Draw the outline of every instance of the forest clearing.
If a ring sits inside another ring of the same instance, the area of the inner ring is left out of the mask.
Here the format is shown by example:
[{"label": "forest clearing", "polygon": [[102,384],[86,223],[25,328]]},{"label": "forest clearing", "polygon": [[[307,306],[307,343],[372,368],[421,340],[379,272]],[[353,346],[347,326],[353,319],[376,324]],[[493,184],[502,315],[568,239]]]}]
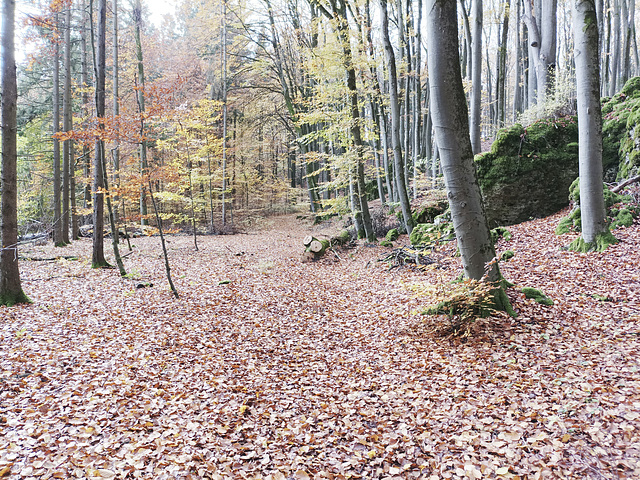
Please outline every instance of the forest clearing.
[{"label": "forest clearing", "polygon": [[[23,285],[34,304],[1,308],[0,476],[4,478],[210,478],[291,479],[406,478],[604,479],[640,478],[640,322],[638,224],[614,232],[621,242],[600,253],[585,254],[561,250],[568,238],[553,233],[561,214],[510,227],[513,239],[499,242],[496,250],[512,249],[516,256],[500,265],[504,276],[518,287],[540,287],[555,303],[543,307],[511,287],[507,292],[519,317],[499,316],[477,321],[468,338],[436,336],[419,313],[423,302],[407,286],[414,282],[446,282],[458,276],[461,260],[452,256],[454,244],[442,247],[440,269],[394,268],[378,260],[390,249],[359,243],[357,247],[330,252],[317,262],[300,263],[302,237],[328,234],[328,230],[289,216],[273,217],[244,235],[199,237],[199,252],[188,235],[167,237],[173,277],[181,298],[175,300],[167,287],[158,237],[135,238],[133,252],[124,259],[131,278],[120,278],[115,270],[91,269],[91,239],[80,240],[62,249],[51,246],[28,246],[21,251]],[[35,260],[65,255],[71,259]]]}]

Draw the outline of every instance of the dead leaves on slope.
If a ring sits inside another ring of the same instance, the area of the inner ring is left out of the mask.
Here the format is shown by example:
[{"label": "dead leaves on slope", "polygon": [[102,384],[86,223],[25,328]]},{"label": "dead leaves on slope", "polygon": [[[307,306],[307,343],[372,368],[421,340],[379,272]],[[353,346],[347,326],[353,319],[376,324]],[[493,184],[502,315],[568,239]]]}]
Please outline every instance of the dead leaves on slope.
[{"label": "dead leaves on slope", "polygon": [[626,229],[621,244],[602,254],[588,256],[558,251],[550,219],[512,228],[515,257],[502,268],[506,277],[520,286],[540,287],[556,301],[553,307],[543,307],[514,292],[509,295],[520,314],[517,320],[493,319],[464,343],[405,333],[416,321],[417,302],[401,283],[428,278],[429,272],[389,271],[375,262],[379,249],[361,249],[335,263],[301,265],[297,259],[299,237],[290,223],[265,233],[258,245],[252,236],[201,238],[201,252],[191,252],[189,238],[173,237],[170,242],[172,269],[183,298],[174,301],[165,285],[156,238],[137,240],[139,252],[127,257],[127,267],[153,282],[154,287],[136,290],[130,280],[118,279],[112,271],[93,271],[87,266],[88,242],[69,247],[81,260],[23,265],[26,291],[37,301],[36,305],[0,310],[0,390],[0,471],[5,478],[224,478],[301,479],[520,478],[632,478],[638,476],[640,409],[638,372],[637,228]]}]

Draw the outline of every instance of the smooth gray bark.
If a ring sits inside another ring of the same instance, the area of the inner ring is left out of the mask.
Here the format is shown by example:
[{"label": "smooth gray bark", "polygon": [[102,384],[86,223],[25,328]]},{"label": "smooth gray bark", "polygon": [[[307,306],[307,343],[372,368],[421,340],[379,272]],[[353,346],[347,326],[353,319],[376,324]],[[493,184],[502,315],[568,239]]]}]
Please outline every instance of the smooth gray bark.
[{"label": "smooth gray bark", "polygon": [[460,69],[458,48],[456,4],[455,0],[427,0],[427,20],[428,66],[430,77],[430,95],[433,120],[453,223],[466,277],[479,280],[485,276],[485,268],[489,268],[488,280],[493,282],[500,280],[500,273],[495,263],[488,266],[495,256],[495,251],[490,236],[473,158],[473,154],[469,137],[467,110]]},{"label": "smooth gray bark", "polygon": [[141,174],[143,178],[140,188],[140,214],[141,218],[140,223],[143,226],[148,224],[147,217],[148,213],[147,202],[147,195],[146,178],[148,175],[147,144],[144,118],[145,108],[145,81],[144,64],[141,37],[142,22],[141,13],[141,4],[140,0],[136,0],[133,12],[135,27],[134,33],[136,48],[138,85],[137,99],[139,111],[141,119],[141,128],[140,132],[141,138],[139,149]]},{"label": "smooth gray bark", "polygon": [[574,52],[576,67],[576,74],[578,113],[579,145],[580,203],[582,226],[582,236],[585,243],[594,243],[598,234],[607,231],[606,214],[603,195],[602,138],[602,122],[600,96],[597,20],[594,0],[573,0],[573,26],[575,43]]},{"label": "smooth gray bark", "polygon": [[618,78],[620,62],[620,51],[621,47],[620,42],[620,0],[615,0],[613,4],[612,15],[612,30],[613,38],[611,44],[611,60],[609,84],[609,96],[612,96],[616,93],[618,86],[617,82]]},{"label": "smooth gray bark", "polygon": [[392,147],[394,158],[395,186],[397,195],[399,199],[403,216],[404,225],[408,233],[411,233],[414,226],[409,199],[404,176],[404,165],[400,134],[400,102],[397,87],[398,86],[395,56],[390,40],[389,34],[387,4],[386,0],[380,0],[382,23],[382,36],[385,53],[389,70],[389,83],[390,107],[392,124],[391,131]]},{"label": "smooth gray bark", "polygon": [[[482,88],[482,39],[483,9],[482,0],[473,0],[472,21],[473,26],[472,49],[471,57],[472,61],[472,74],[471,107],[470,124],[471,128],[470,133],[471,143],[474,155],[481,152],[481,110]],[[431,43],[428,47],[431,48]]]}]

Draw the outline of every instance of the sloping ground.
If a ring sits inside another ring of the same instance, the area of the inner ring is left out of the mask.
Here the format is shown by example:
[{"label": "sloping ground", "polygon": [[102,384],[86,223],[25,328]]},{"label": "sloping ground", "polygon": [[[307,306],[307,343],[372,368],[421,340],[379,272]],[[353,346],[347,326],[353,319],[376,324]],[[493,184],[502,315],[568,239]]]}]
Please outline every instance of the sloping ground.
[{"label": "sloping ground", "polygon": [[[9,478],[269,478],[273,479],[422,478],[540,478],[605,479],[640,478],[640,323],[638,225],[615,233],[623,241],[602,254],[583,255],[559,250],[571,238],[552,235],[560,215],[511,227],[514,240],[500,247],[515,250],[516,256],[502,268],[506,277],[521,286],[539,287],[556,301],[553,307],[542,307],[514,291],[510,295],[520,315],[516,320],[499,318],[483,321],[466,342],[424,335],[407,282],[453,278],[458,274],[457,260],[444,259],[445,268],[422,273],[388,268],[376,261],[386,249],[361,246],[310,264],[300,264],[301,240],[310,230],[289,218],[276,219],[269,228],[252,234],[198,239],[201,249],[194,253],[190,237],[172,237],[169,244],[174,278],[182,298],[173,300],[165,284],[158,238],[135,239],[136,251],[125,260],[129,272],[139,271],[140,280],[121,280],[115,271],[91,271],[88,240],[62,250],[38,246],[22,253],[38,257],[78,254],[79,261],[22,261],[24,285],[35,305],[0,309],[0,475]],[[154,287],[135,289],[143,281],[152,281]]]}]

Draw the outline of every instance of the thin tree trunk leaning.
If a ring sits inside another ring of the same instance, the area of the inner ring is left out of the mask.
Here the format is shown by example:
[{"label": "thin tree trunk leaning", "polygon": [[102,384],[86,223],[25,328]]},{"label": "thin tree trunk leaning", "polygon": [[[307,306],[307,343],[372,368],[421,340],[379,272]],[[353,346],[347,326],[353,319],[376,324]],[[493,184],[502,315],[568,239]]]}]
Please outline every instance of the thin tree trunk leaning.
[{"label": "thin tree trunk leaning", "polygon": [[[110,266],[104,256],[104,202],[102,165],[104,161],[104,143],[99,137],[95,143],[93,198],[93,233],[92,268],[102,268]],[[105,52],[106,46],[106,0],[98,0],[98,17],[97,47],[94,33],[93,16],[93,0],[90,0],[91,33],[93,56],[94,60],[96,116],[99,122],[99,128],[104,129],[104,125],[99,121],[105,117],[105,90],[106,56]]]},{"label": "thin tree trunk leaning", "polygon": [[153,194],[152,184],[150,179],[148,179],[148,186],[154,212],[160,237],[164,260],[165,266],[165,271],[168,282],[173,295],[176,299],[180,297],[175,286],[172,280],[170,266],[168,258],[168,253],[166,248],[166,244],[163,232],[162,225],[162,221],[160,217],[154,195]]},{"label": "thin tree trunk leaning", "polygon": [[586,251],[594,249],[603,250],[607,245],[616,241],[608,228],[603,194],[602,139],[602,121],[600,97],[597,19],[594,0],[573,0],[573,26],[575,43],[574,52],[576,68],[579,144],[580,203],[582,230],[582,237],[571,245],[572,249]]},{"label": "thin tree trunk leaning", "polygon": [[397,196],[400,202],[405,228],[409,235],[413,229],[414,224],[411,212],[411,208],[403,173],[404,169],[400,135],[400,107],[397,89],[398,85],[395,56],[390,40],[389,35],[387,4],[387,0],[380,0],[382,20],[382,38],[388,66],[389,70],[389,84],[390,104],[392,124],[391,133],[394,162],[395,184]]},{"label": "thin tree trunk leaning", "polygon": [[456,4],[455,0],[427,0],[427,20],[428,66],[430,77],[431,102],[433,119],[452,219],[461,256],[465,277],[477,280],[485,279],[496,286],[494,296],[496,308],[511,311],[508,299],[499,284],[501,278],[487,222],[477,177],[469,135],[467,110],[459,63]]},{"label": "thin tree trunk leaning", "polygon": [[106,198],[111,234],[112,245],[117,266],[121,277],[126,277],[126,272],[119,250],[119,234],[116,223],[114,210],[112,206],[111,197],[109,194],[108,178],[106,166],[106,156],[104,152],[104,143],[100,141],[102,152],[100,156],[102,161],[101,170],[102,180],[106,194]]},{"label": "thin tree trunk leaning", "polygon": [[482,72],[482,37],[483,9],[482,0],[473,0],[473,26],[472,49],[471,55],[472,61],[472,81],[471,98],[470,135],[473,154],[481,153],[481,114],[482,82],[481,78]]},{"label": "thin tree trunk leaning", "polygon": [[2,161],[1,182],[2,186],[0,204],[2,219],[0,223],[0,233],[2,244],[0,256],[0,305],[12,306],[19,303],[30,303],[30,299],[22,291],[18,261],[17,186],[17,86],[15,56],[15,0],[3,0],[2,5],[1,55],[2,61],[2,74],[1,81]]}]

